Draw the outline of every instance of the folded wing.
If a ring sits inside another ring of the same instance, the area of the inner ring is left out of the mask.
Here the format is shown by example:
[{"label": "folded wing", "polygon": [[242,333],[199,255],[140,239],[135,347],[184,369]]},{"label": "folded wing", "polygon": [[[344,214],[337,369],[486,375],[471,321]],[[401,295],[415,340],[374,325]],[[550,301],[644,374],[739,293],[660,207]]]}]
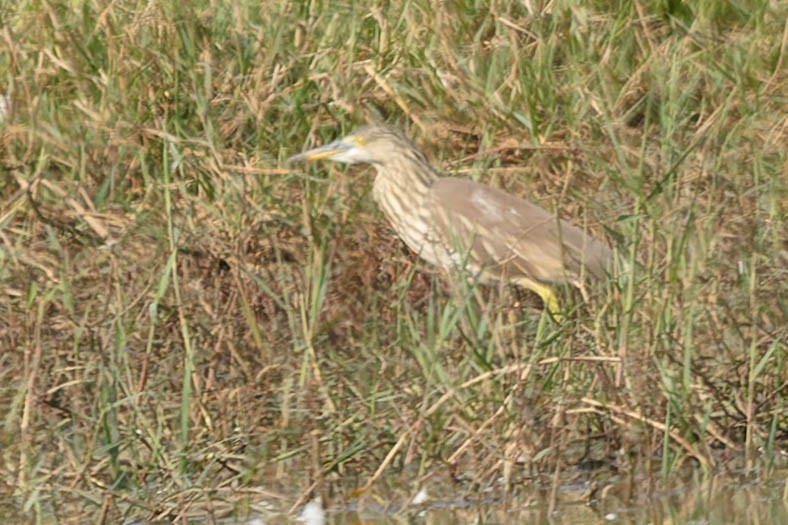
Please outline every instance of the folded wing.
[{"label": "folded wing", "polygon": [[437,233],[452,244],[459,239],[472,243],[458,248],[467,250],[469,262],[491,278],[516,279],[520,277],[544,283],[568,282],[579,285],[582,276],[602,279],[612,266],[612,253],[606,244],[588,235],[580,229],[534,204],[494,188],[464,179],[445,177],[436,181],[430,188],[428,198],[435,213]]}]

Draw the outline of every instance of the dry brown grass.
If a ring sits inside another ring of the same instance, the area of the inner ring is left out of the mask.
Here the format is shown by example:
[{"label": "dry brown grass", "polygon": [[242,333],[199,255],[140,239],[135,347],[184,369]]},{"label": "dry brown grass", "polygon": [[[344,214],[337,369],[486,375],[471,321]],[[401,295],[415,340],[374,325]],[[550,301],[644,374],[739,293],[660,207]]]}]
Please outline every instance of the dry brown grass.
[{"label": "dry brown grass", "polygon": [[[535,11],[494,1],[479,9],[457,1],[436,12],[417,1],[378,8],[292,4],[186,7],[130,1],[88,2],[80,12],[56,1],[10,9],[0,34],[0,91],[10,95],[15,111],[0,128],[0,344],[2,481],[12,512],[77,521],[243,513],[263,499],[285,510],[317,493],[338,506],[362,487],[371,495],[399,475],[407,494],[428,485],[454,495],[507,494],[590,476],[602,487],[613,474],[652,475],[654,488],[697,466],[765,476],[786,460],[786,232],[785,8],[765,2],[747,13],[706,6],[675,12],[637,2],[620,9],[553,5]],[[458,304],[451,286],[405,249],[369,202],[369,171],[321,166],[306,174],[281,167],[278,161],[309,143],[335,137],[356,123],[378,119],[405,126],[436,162],[447,170],[495,184],[573,218],[610,239],[634,270],[587,305],[580,304],[564,325],[549,323],[535,297],[510,290],[467,290],[467,301]]]}]

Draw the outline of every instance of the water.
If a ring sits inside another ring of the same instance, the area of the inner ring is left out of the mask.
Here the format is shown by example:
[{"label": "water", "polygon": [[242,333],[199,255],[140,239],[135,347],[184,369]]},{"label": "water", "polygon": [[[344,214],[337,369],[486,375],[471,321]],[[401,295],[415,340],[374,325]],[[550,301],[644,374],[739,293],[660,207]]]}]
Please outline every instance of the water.
[{"label": "water", "polygon": [[[423,489],[409,497],[385,497],[379,493],[363,495],[349,502],[329,504],[322,515],[314,511],[322,507],[318,499],[311,502],[311,516],[318,521],[302,520],[309,525],[428,523],[434,525],[466,523],[491,524],[530,523],[569,524],[629,524],[666,523],[702,525],[748,523],[773,524],[788,524],[788,496],[786,489],[786,471],[767,481],[749,481],[741,477],[716,476],[703,481],[695,480],[675,485],[664,491],[647,491],[646,483],[607,483],[600,488],[582,482],[559,486],[556,492],[547,488],[521,492],[513,498],[488,493],[477,499],[441,497],[432,497],[429,489]],[[436,492],[446,491],[434,486]]]}]

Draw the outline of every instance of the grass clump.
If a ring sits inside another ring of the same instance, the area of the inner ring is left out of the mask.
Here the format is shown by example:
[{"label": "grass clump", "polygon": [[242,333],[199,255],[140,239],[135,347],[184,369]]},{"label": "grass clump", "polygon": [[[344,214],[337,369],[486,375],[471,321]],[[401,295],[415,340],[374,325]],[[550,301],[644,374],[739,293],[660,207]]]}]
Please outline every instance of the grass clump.
[{"label": "grass clump", "polygon": [[[470,494],[503,482],[512,493],[535,481],[571,477],[593,462],[627,473],[657,473],[665,483],[689,464],[766,474],[780,463],[780,442],[786,438],[786,179],[784,7],[777,3],[664,2],[576,3],[447,2],[441,11],[424,2],[351,3],[238,2],[231,4],[93,0],[75,8],[71,2],[24,2],[0,11],[0,90],[13,110],[0,122],[0,319],[3,480],[8,500],[25,512],[82,518],[178,517],[236,509],[261,497],[289,506],[300,492],[340,501],[397,473],[413,488],[437,476],[452,490]],[[464,302],[397,240],[370,201],[368,172],[323,166],[302,171],[280,165],[280,160],[314,142],[329,140],[368,120],[383,120],[407,129],[445,170],[508,189],[608,237],[632,272],[557,326],[540,317],[538,300],[513,290],[461,290]]]}]

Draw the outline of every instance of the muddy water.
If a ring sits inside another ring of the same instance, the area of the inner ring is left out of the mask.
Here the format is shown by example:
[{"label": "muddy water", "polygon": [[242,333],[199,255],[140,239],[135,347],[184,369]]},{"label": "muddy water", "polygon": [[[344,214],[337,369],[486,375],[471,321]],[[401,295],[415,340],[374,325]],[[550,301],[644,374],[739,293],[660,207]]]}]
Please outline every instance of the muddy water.
[{"label": "muddy water", "polygon": [[719,476],[703,481],[690,481],[662,491],[631,493],[632,485],[610,483],[600,489],[580,483],[558,487],[558,491],[545,490],[514,498],[496,497],[492,494],[475,501],[465,498],[432,498],[428,490],[415,494],[416,504],[403,505],[390,501],[380,495],[362,497],[344,506],[330,506],[321,516],[317,502],[312,502],[310,512],[300,515],[303,524],[373,524],[426,523],[435,525],[465,523],[501,523],[599,524],[608,523],[645,524],[735,524],[739,523],[770,524],[788,524],[788,491],[786,487],[786,471],[767,481],[749,481],[728,476]]},{"label": "muddy water", "polygon": [[[248,487],[239,492],[213,493],[215,498],[191,500],[186,521],[175,519],[179,523],[207,523],[257,525],[301,523],[312,525],[425,523],[432,525],[545,523],[559,525],[623,523],[628,524],[788,524],[788,471],[778,471],[767,480],[755,480],[730,476],[716,476],[705,480],[693,479],[671,485],[662,490],[650,490],[647,483],[626,483],[610,480],[596,485],[579,482],[554,486],[534,486],[533,490],[518,490],[516,497],[497,494],[494,488],[478,493],[435,481],[413,494],[407,483],[379,481],[372,490],[351,498],[332,497],[325,505],[316,499],[301,506],[297,495],[285,496],[284,484],[272,492],[269,487]],[[89,517],[100,511],[93,502],[59,517],[57,508],[48,504],[34,512],[30,509],[22,510],[19,499],[0,497],[0,524],[29,522],[35,513],[41,523],[72,523],[95,522]],[[115,502],[121,514],[138,517],[114,522],[126,525],[146,525],[153,522],[139,506],[125,504],[125,497]],[[160,515],[154,523],[164,523],[172,521]],[[277,495],[272,498],[262,494]]]}]

